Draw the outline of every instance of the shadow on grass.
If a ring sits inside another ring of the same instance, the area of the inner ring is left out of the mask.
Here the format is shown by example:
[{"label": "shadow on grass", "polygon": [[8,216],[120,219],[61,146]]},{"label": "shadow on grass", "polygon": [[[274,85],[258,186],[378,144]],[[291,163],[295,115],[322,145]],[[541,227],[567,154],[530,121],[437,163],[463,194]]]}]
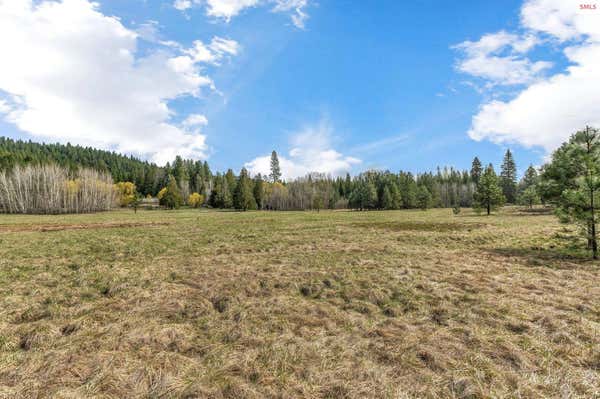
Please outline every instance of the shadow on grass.
[{"label": "shadow on grass", "polygon": [[483,209],[479,212],[474,210],[468,211],[454,216],[457,217],[482,217],[507,216],[546,216],[554,214],[554,208],[545,206],[535,206],[532,208],[521,206],[506,206],[502,208],[494,210],[490,215],[487,215],[485,210]]},{"label": "shadow on grass", "polygon": [[549,207],[536,207],[532,208],[520,208],[514,211],[513,213],[514,215],[531,216],[554,215],[554,209]]},{"label": "shadow on grass", "polygon": [[527,265],[533,267],[547,267],[555,269],[572,269],[581,266],[593,263],[590,253],[583,248],[579,249],[564,248],[541,248],[534,247],[530,248],[496,248],[485,251],[493,254],[509,258],[515,257],[519,258]]},{"label": "shadow on grass", "polygon": [[433,222],[409,221],[396,221],[394,222],[387,221],[383,222],[360,222],[350,223],[349,225],[353,227],[364,228],[368,228],[380,229],[390,231],[421,231],[438,233],[443,232],[461,231],[464,230],[470,231],[476,229],[481,228],[486,226],[486,224],[481,223]]}]

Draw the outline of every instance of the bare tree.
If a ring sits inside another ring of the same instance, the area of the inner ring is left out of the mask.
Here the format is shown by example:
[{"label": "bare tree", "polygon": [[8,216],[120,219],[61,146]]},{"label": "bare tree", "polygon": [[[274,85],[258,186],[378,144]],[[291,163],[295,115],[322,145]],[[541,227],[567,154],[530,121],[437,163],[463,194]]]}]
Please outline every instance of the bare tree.
[{"label": "bare tree", "polygon": [[75,175],[70,175],[67,169],[53,164],[39,165],[18,166],[9,171],[0,172],[0,211],[7,213],[46,214],[71,213],[81,213],[108,210],[115,205],[115,193],[111,177],[107,174],[84,168],[79,170]]}]

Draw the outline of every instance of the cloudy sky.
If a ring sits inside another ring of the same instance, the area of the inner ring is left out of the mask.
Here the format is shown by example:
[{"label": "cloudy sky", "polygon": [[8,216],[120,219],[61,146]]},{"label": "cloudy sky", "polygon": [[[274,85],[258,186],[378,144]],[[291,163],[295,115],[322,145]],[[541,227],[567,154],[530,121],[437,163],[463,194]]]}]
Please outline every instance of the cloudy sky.
[{"label": "cloudy sky", "polygon": [[0,135],[46,142],[68,142],[123,152],[164,164],[178,154],[188,158],[207,159],[214,169],[247,167],[253,172],[266,172],[271,149],[279,152],[285,177],[300,176],[312,170],[336,174],[374,168],[417,171],[448,165],[467,169],[474,155],[498,165],[506,148],[512,148],[521,171],[531,163],[538,164],[576,129],[588,124],[600,126],[600,3],[563,0],[449,2],[441,1],[235,0],[0,0]]}]

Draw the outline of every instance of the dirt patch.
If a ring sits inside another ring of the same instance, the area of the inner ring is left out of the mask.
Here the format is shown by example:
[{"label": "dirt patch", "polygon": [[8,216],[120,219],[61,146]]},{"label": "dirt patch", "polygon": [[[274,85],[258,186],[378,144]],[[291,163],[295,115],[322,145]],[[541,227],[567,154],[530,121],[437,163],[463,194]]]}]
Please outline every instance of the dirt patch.
[{"label": "dirt patch", "polygon": [[42,225],[8,225],[0,226],[0,233],[27,232],[48,232],[68,230],[106,229],[113,228],[151,227],[170,225],[170,222],[131,222],[127,223],[105,223],[83,224],[64,224]]}]

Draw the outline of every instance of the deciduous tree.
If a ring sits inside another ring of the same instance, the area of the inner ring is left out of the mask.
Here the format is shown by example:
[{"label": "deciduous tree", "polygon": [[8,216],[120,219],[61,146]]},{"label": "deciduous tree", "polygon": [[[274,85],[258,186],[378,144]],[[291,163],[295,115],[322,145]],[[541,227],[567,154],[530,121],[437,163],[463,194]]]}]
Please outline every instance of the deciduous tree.
[{"label": "deciduous tree", "polygon": [[188,198],[188,205],[194,208],[198,208],[202,205],[204,201],[204,197],[200,194],[195,192],[195,193],[190,194]]},{"label": "deciduous tree", "polygon": [[170,209],[176,209],[180,207],[183,201],[182,196],[175,178],[173,175],[169,175],[168,182],[166,189],[163,194],[159,199],[159,203],[164,206]]}]

